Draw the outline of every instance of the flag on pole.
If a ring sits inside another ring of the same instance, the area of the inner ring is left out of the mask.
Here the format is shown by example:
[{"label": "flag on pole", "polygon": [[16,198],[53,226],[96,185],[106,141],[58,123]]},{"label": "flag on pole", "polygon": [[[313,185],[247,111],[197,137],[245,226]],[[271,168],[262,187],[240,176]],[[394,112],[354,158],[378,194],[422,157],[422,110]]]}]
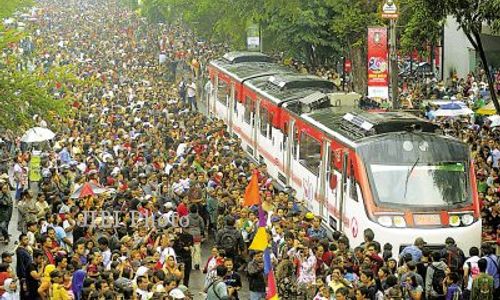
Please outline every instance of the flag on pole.
[{"label": "flag on pole", "polygon": [[268,287],[266,295],[266,300],[279,300],[278,294],[277,292],[276,283],[273,270],[271,269],[267,276],[268,276],[268,283],[267,281]]},{"label": "flag on pole", "polygon": [[243,204],[244,206],[248,206],[259,205],[260,201],[259,189],[258,178],[258,172],[255,170],[252,175],[251,179],[245,191]]},{"label": "flag on pole", "polygon": [[259,227],[266,227],[267,223],[267,217],[265,211],[263,210],[261,205],[259,205],[258,210],[258,215]]},{"label": "flag on pole", "polygon": [[268,247],[268,243],[267,234],[265,227],[259,227],[257,230],[256,234],[250,246],[249,245],[249,250],[263,251]]},{"label": "flag on pole", "polygon": [[264,252],[264,257],[263,255],[264,263],[264,274],[267,275],[268,275],[271,270],[272,272],[272,265],[270,252],[269,248],[266,248]]}]

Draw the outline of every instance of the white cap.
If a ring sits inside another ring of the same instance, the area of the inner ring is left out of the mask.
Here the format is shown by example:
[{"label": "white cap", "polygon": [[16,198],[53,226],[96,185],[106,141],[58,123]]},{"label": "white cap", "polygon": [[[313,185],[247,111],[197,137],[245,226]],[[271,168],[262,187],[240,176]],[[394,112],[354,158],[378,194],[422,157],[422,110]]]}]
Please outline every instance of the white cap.
[{"label": "white cap", "polygon": [[174,288],[174,289],[170,291],[169,296],[170,296],[174,299],[184,299],[185,297],[185,295],[183,291],[178,288]]}]

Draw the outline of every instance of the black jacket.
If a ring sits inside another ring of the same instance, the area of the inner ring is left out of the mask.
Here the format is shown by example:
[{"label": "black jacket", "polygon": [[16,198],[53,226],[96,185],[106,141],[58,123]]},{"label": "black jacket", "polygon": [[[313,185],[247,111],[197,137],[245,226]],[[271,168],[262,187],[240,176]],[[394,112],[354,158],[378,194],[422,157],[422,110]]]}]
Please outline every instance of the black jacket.
[{"label": "black jacket", "polygon": [[254,260],[253,260],[249,262],[248,267],[249,290],[253,292],[265,292],[266,290],[266,285],[264,277],[264,275],[263,262],[260,267],[259,264]]}]

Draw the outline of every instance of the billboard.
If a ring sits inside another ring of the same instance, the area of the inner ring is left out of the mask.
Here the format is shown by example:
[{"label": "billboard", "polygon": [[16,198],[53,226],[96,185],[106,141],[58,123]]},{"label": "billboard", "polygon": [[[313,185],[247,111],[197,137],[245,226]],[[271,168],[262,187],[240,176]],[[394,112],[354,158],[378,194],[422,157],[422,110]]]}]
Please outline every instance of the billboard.
[{"label": "billboard", "polygon": [[388,99],[389,93],[389,73],[388,52],[387,27],[370,27],[368,30],[368,51],[367,55],[368,61],[367,65],[368,83],[368,98]]},{"label": "billboard", "polygon": [[255,24],[252,24],[248,26],[247,31],[247,49],[250,51],[258,51],[260,48],[260,32],[259,25]]}]

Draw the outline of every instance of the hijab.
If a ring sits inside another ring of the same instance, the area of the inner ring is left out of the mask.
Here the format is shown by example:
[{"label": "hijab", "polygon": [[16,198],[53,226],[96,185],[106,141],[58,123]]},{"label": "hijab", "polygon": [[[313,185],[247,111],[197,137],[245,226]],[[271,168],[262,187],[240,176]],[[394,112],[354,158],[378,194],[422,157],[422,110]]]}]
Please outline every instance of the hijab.
[{"label": "hijab", "polygon": [[13,290],[9,287],[13,280],[12,278],[9,278],[5,280],[4,285],[5,292],[2,296],[2,299],[9,300],[19,300],[20,298],[19,290],[19,286],[14,290]]}]

